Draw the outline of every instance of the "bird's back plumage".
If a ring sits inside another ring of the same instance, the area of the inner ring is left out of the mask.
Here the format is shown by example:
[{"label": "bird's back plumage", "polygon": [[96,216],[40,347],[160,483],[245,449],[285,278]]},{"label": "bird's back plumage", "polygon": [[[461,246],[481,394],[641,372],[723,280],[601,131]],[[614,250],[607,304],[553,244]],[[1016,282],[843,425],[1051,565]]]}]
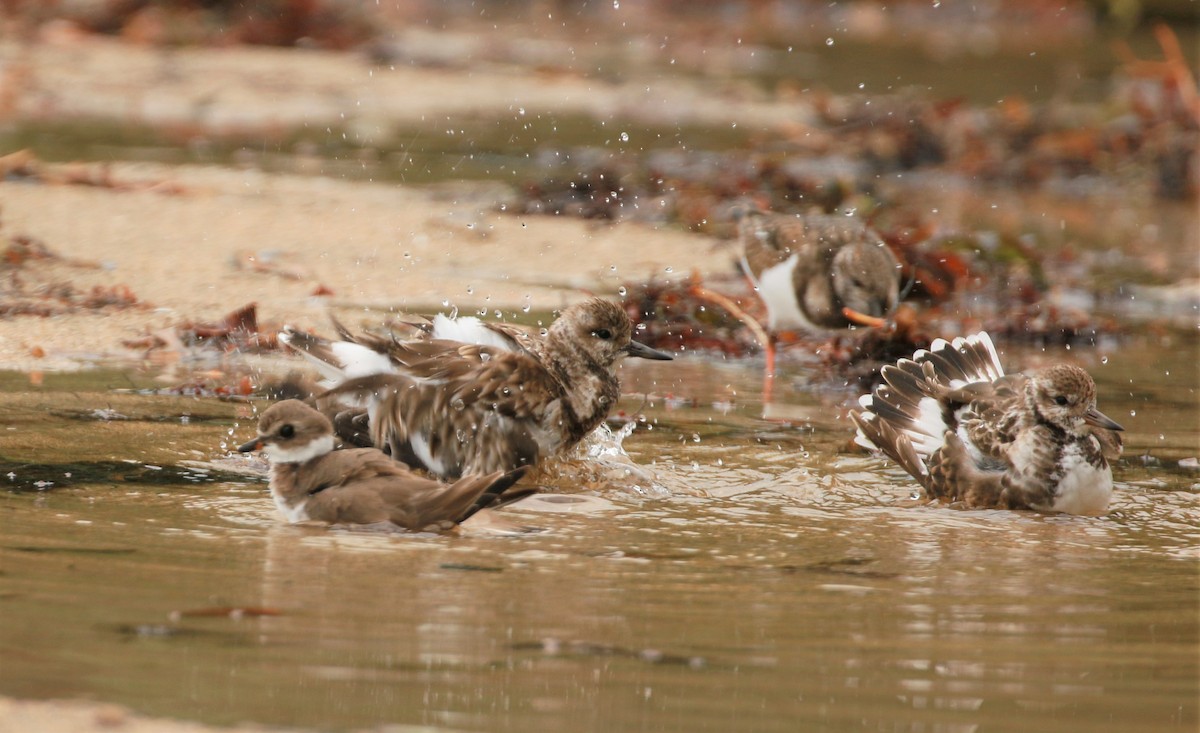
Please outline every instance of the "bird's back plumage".
[{"label": "bird's back plumage", "polygon": [[[330,405],[342,439],[357,445],[369,444],[387,451],[396,459],[446,478],[531,465],[574,445],[603,420],[621,395],[614,364],[622,357],[671,358],[632,340],[631,321],[621,307],[598,298],[569,307],[540,338],[511,327],[495,328],[472,319],[449,326],[436,319],[417,325],[421,337],[402,339],[392,335],[352,334],[338,324],[341,341],[334,342],[286,329],[280,339],[315,363],[332,387],[318,399]],[[486,343],[462,343],[438,335],[474,338]]]}]

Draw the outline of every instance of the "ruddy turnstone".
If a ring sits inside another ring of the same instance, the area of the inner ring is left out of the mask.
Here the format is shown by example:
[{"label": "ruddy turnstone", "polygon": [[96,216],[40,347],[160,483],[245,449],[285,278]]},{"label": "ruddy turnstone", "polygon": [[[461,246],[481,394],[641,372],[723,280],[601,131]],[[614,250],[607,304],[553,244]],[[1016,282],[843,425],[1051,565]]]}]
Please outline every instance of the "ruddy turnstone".
[{"label": "ruddy turnstone", "polygon": [[916,479],[931,498],[961,502],[968,507],[1019,508],[1097,516],[1106,512],[1112,491],[1112,474],[1109,462],[1121,454],[1120,425],[1097,410],[1095,381],[1080,367],[1060,364],[1028,374],[1005,375],[989,335],[983,332],[948,343],[938,338],[930,347],[881,370],[884,383],[860,399],[861,411],[850,413],[858,428],[857,443],[883,452]]},{"label": "ruddy turnstone", "polygon": [[373,524],[389,522],[407,530],[448,529],[484,507],[529,495],[533,490],[511,489],[526,468],[465,476],[451,485],[417,475],[374,447],[334,451],[333,427],[328,419],[314,408],[298,400],[285,400],[272,405],[260,417],[257,437],[238,448],[241,453],[262,449],[270,462],[270,492],[278,509],[290,522],[319,521],[335,524]]},{"label": "ruddy turnstone", "polygon": [[785,331],[799,329],[818,332],[847,328],[854,325],[877,325],[898,306],[900,286],[899,263],[884,242],[868,227],[858,220],[844,216],[812,215],[790,216],[751,210],[741,215],[739,231],[743,267],[767,308],[769,338],[766,351],[768,377],[774,373],[776,334]]},{"label": "ruddy turnstone", "polygon": [[568,450],[603,421],[619,398],[620,385],[614,369],[624,356],[670,361],[671,355],[631,340],[631,323],[623,308],[595,297],[565,309],[537,343],[526,348],[502,340],[482,345],[434,338],[402,341],[378,336],[351,336],[342,329],[343,341],[331,342],[290,328],[279,338],[315,364],[332,388],[320,399],[337,400],[348,407],[366,407],[369,441],[402,462],[444,478],[516,468]]}]

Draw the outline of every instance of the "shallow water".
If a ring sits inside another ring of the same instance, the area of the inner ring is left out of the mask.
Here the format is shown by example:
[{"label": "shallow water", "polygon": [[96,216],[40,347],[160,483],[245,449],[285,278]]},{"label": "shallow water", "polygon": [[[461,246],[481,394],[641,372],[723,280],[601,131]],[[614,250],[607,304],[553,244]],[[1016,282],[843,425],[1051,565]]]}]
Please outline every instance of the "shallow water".
[{"label": "shallow water", "polygon": [[475,529],[460,536],[394,535],[285,526],[275,513],[262,482],[184,463],[222,457],[221,444],[250,435],[251,405],[112,391],[158,387],[152,376],[120,371],[47,376],[36,389],[24,374],[0,376],[6,406],[0,427],[0,581],[0,693],[26,697],[84,697],[126,704],[150,714],[223,723],[250,721],[343,730],[392,722],[445,730],[530,731],[596,730],[1191,731],[1198,725],[1200,474],[1177,463],[1200,453],[1195,338],[1176,336],[1071,353],[1009,352],[1009,364],[1075,359],[1098,377],[1101,409],[1127,427],[1126,457],[1116,469],[1118,488],[1108,517],[1086,518],[920,506],[908,499],[915,484],[891,465],[850,450],[845,391],[794,389],[808,374],[803,364],[788,362],[773,411],[793,422],[761,420],[760,363],[688,358],[669,364],[628,364],[622,410],[648,417],[623,445],[652,478],[563,470],[550,490],[584,500],[535,501],[500,513],[510,522],[543,530],[511,537]]}]

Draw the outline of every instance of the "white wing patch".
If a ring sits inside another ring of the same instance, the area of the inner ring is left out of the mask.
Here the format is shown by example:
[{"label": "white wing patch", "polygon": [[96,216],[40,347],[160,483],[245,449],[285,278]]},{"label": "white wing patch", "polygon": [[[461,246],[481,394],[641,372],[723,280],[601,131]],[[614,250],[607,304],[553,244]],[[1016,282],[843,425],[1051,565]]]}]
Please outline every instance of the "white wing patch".
[{"label": "white wing patch", "polygon": [[[327,362],[303,349],[292,349],[317,368],[322,377],[321,387],[333,388],[348,380],[376,374],[396,373],[396,369],[387,356],[364,346],[343,341],[329,343],[329,348],[335,363]],[[279,334],[280,341],[292,346],[292,340],[289,334],[285,331]]]},{"label": "white wing patch", "polygon": [[476,317],[469,317],[451,318],[442,314],[437,314],[432,321],[433,329],[432,336],[436,339],[443,339],[484,346],[494,347],[507,351],[515,351],[514,345],[510,339],[490,328]]},{"label": "white wing patch", "polygon": [[430,472],[439,475],[443,475],[445,471],[445,466],[442,460],[433,456],[428,442],[425,435],[421,433],[411,433],[409,436],[409,442],[413,452]]},{"label": "white wing patch", "polygon": [[942,417],[942,413],[939,403],[934,398],[926,396],[921,398],[918,403],[919,416],[911,427],[906,427],[904,431],[908,436],[918,454],[926,459],[945,445],[944,436],[947,426]]},{"label": "white wing patch", "polygon": [[388,356],[361,345],[343,341],[330,343],[330,350],[341,364],[341,374],[344,381],[377,374],[393,374],[397,371]]}]

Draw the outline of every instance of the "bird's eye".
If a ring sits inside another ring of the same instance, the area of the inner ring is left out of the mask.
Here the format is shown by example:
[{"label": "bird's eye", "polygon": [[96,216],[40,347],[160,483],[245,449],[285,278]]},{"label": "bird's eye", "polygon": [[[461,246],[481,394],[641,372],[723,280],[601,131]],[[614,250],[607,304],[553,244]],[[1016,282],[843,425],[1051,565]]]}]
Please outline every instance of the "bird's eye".
[{"label": "bird's eye", "polygon": [[285,424],[280,428],[279,433],[280,437],[285,439],[289,439],[293,437],[295,432],[294,426],[290,424]]},{"label": "bird's eye", "polygon": [[1054,399],[1055,404],[1059,406],[1064,406],[1068,404],[1068,398],[1062,395],[1058,395]]},{"label": "bird's eye", "polygon": [[612,338],[612,334],[610,330],[602,328],[596,330],[592,332],[595,336],[603,340],[608,340]]}]

